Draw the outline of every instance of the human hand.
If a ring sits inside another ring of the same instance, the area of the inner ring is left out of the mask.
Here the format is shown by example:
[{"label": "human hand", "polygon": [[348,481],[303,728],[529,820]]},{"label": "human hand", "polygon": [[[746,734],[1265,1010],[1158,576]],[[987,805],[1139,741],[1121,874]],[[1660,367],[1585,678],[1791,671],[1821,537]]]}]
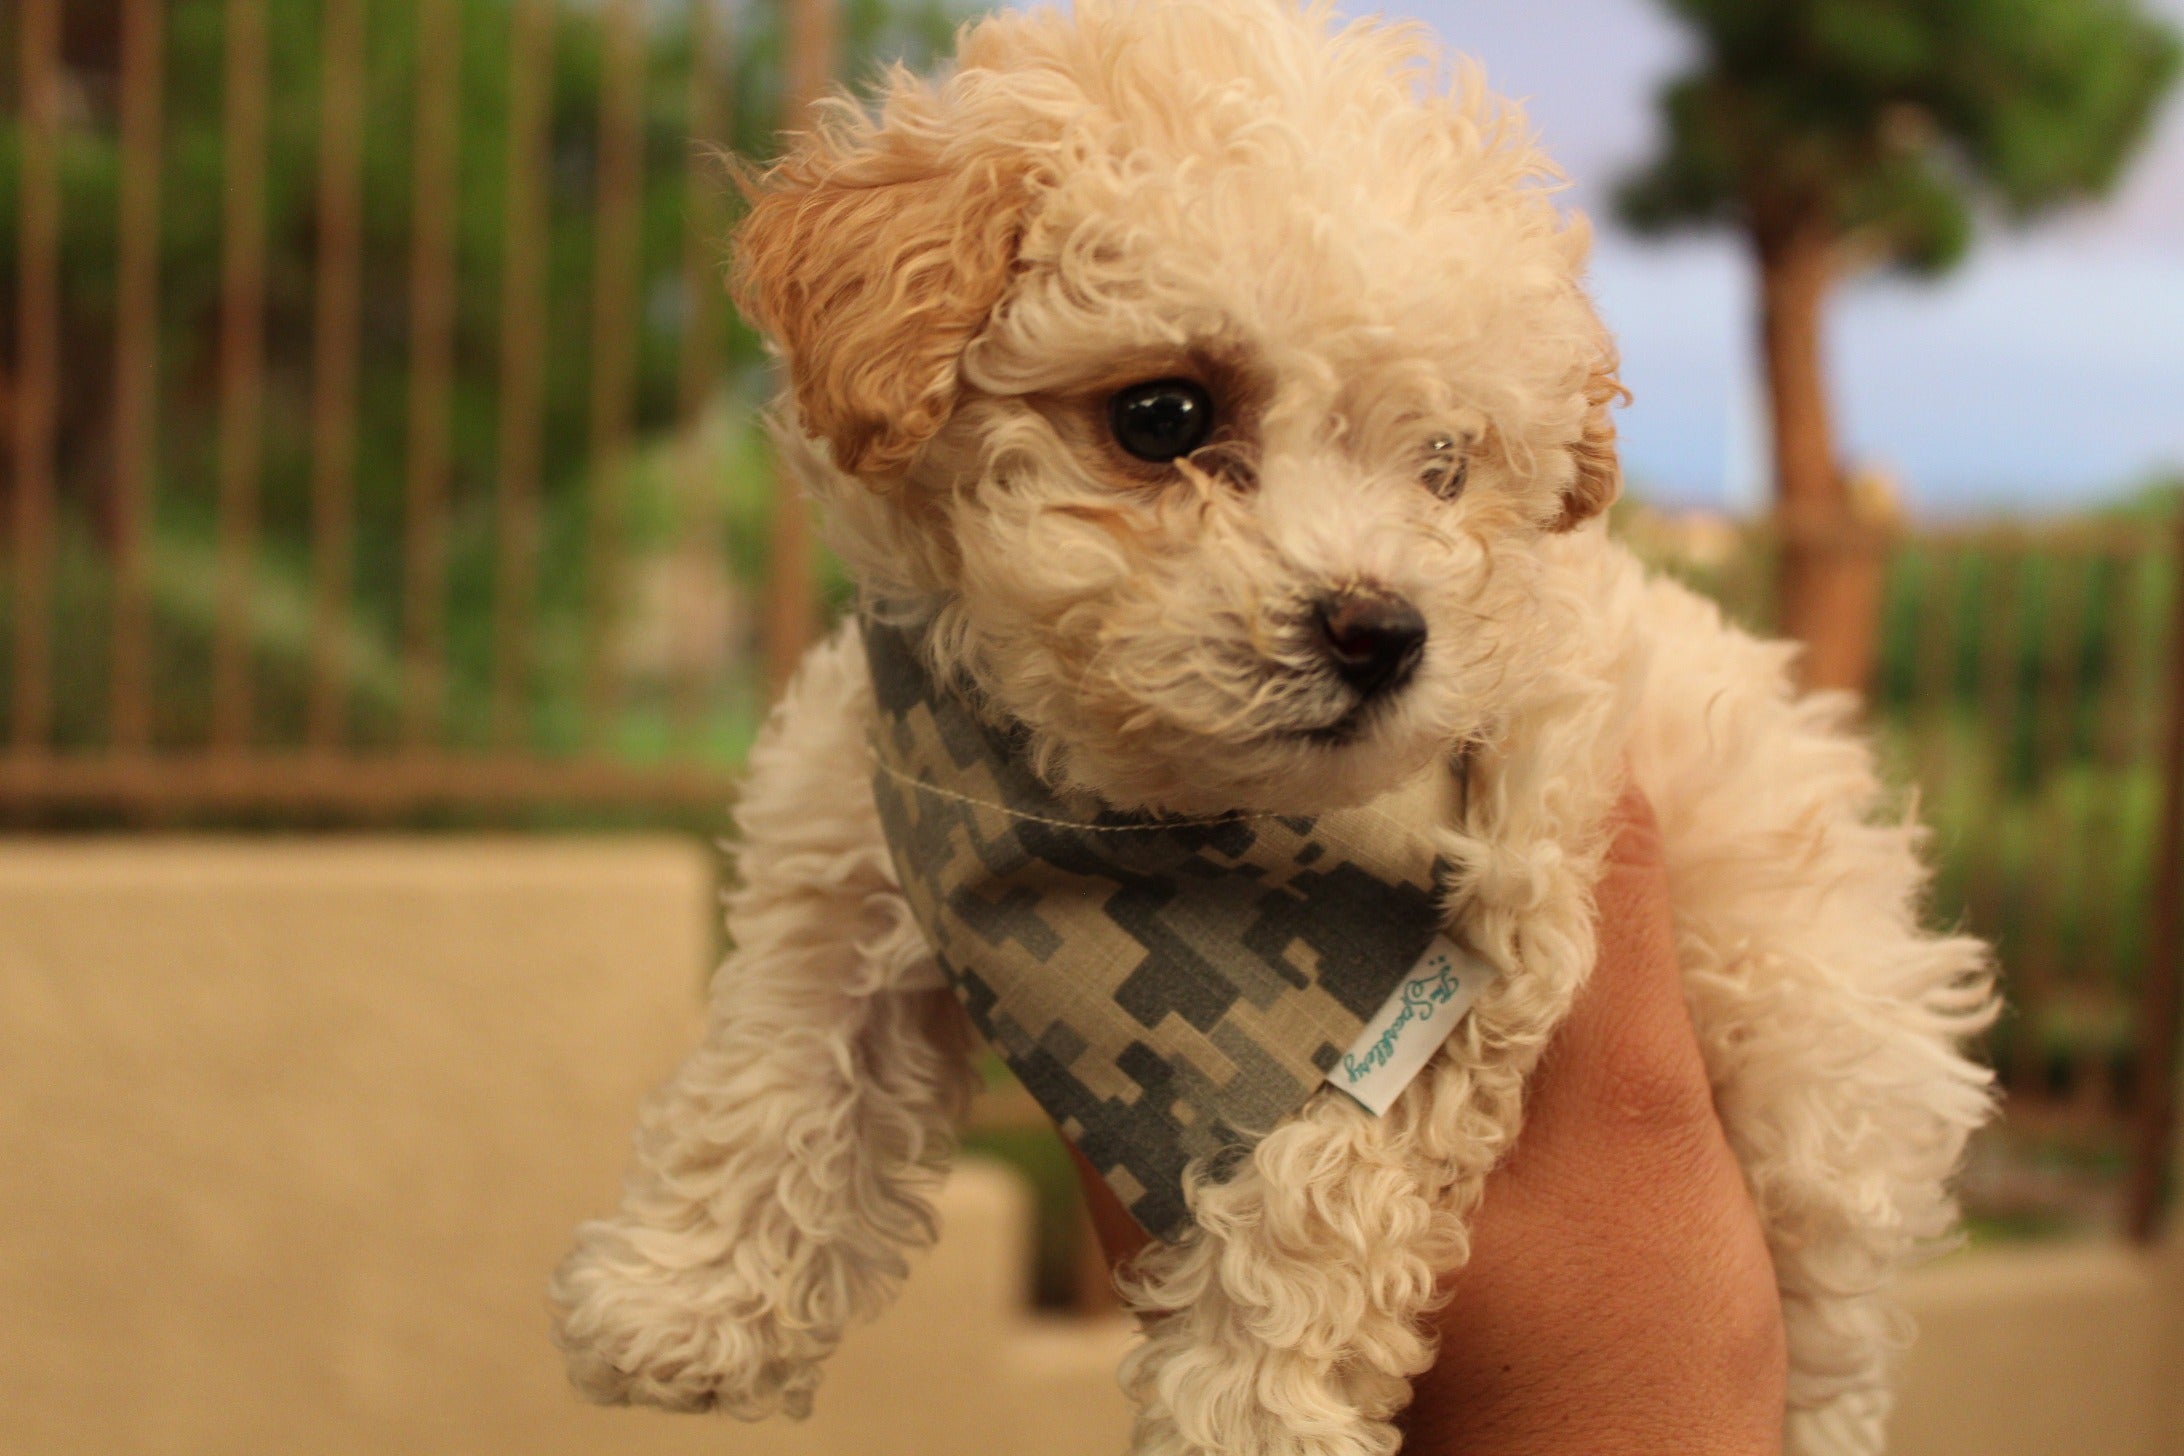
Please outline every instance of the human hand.
[{"label": "human hand", "polygon": [[1632,791],[1618,807],[1615,837],[1598,891],[1599,949],[1595,971],[1533,1077],[1517,1149],[1489,1179],[1473,1227],[1473,1253],[1437,1318],[1441,1341],[1437,1365],[1416,1381],[1404,1450],[1436,1456],[1547,1456],[1564,1452],[1744,1456],[1780,1452],[1786,1369],[1780,1298],[1755,1209],[1716,1116],[1698,1042],[1683,999],[1658,827],[1644,798]]},{"label": "human hand", "polygon": [[[1633,791],[1618,808],[1615,838],[1598,892],[1600,929],[1598,966],[1531,1082],[1525,1126],[1512,1157],[1489,1178],[1473,1228],[1473,1252],[1438,1316],[1440,1358],[1415,1384],[1403,1449],[1418,1456],[1655,1456],[1772,1456],[1780,1451],[1786,1375],[1780,1300],[1757,1216],[1716,1116],[1696,1036],[1683,1001],[1658,829],[1647,803]],[[1117,1199],[1079,1159],[1096,1228],[1111,1261],[1130,1256],[1145,1240]]]}]

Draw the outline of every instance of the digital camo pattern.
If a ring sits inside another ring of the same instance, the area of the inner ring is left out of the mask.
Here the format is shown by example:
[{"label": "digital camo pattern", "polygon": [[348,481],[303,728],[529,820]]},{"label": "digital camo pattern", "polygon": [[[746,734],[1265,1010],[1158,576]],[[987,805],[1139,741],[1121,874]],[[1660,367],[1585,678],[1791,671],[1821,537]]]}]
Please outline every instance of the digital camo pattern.
[{"label": "digital camo pattern", "polygon": [[1191,1161],[1249,1147],[1302,1104],[1423,952],[1438,928],[1439,866],[1425,837],[1380,805],[1311,818],[1241,816],[1204,822],[1071,814],[1029,770],[1011,740],[930,679],[914,641],[896,628],[863,624],[878,710],[873,791],[909,904],[974,1024],[1150,1234],[1173,1241],[1190,1226],[1183,1179]]}]

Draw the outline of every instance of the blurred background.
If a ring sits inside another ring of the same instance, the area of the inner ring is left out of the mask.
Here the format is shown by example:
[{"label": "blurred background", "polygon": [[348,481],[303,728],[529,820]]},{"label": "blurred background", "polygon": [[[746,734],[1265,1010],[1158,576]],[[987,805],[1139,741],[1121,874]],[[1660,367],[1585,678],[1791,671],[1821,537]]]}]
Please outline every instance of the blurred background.
[{"label": "blurred background", "polygon": [[[558,1389],[538,1292],[569,1226],[608,1205],[634,1099],[691,1040],[737,770],[773,687],[847,597],[753,423],[770,377],[720,285],[734,196],[723,153],[762,161],[824,86],[941,55],[970,6],[937,0],[0,0],[0,1352],[0,1446],[11,1451],[833,1449],[971,1450],[930,1364],[936,1322],[955,1361],[1010,1361],[1037,1452],[1116,1447],[1115,1328],[1057,1142],[997,1072],[969,1133],[979,1162],[950,1191],[951,1235],[910,1308],[829,1387],[838,1408],[794,1435],[579,1413]],[[1625,352],[1625,539],[1757,628],[1803,638],[1812,683],[1861,691],[1894,781],[1934,827],[1935,919],[1996,941],[2012,1010],[1989,1039],[2006,1106],[1965,1174],[1971,1248],[1930,1283],[1903,1450],[2184,1452],[2183,1271],[2162,1234],[2175,1155],[2184,712],[2184,106],[2174,101],[2184,0],[1420,0],[1383,9],[1426,21],[1526,106],[1599,232],[1595,287]]]}]

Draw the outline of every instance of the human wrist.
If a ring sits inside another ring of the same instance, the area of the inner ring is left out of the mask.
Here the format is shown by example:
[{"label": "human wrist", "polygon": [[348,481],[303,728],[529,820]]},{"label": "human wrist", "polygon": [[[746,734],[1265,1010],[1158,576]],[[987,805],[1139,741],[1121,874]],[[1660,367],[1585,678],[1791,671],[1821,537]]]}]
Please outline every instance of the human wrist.
[{"label": "human wrist", "polygon": [[1524,1427],[1478,1433],[1474,1436],[1442,1442],[1416,1437],[1406,1438],[1402,1449],[1406,1456],[1781,1456],[1782,1446],[1779,1430],[1769,1435],[1723,1431],[1709,1435],[1680,1428],[1658,1429],[1646,1435],[1623,1426],[1595,1426],[1577,1422],[1562,1422],[1542,1431]]},{"label": "human wrist", "polygon": [[1573,1397],[1521,1391],[1506,1399],[1488,1400],[1461,1411],[1435,1412],[1407,1425],[1402,1449],[1406,1456],[1782,1456],[1782,1426],[1779,1400],[1762,1409],[1743,1399],[1719,1402],[1640,1401],[1614,1408],[1580,1395]]},{"label": "human wrist", "polygon": [[[1417,1383],[1415,1402],[1402,1419],[1405,1456],[1743,1456],[1781,1456],[1787,1352],[1779,1299],[1770,1281],[1703,1257],[1690,1263],[1687,1290],[1705,1290],[1696,1301],[1665,1298],[1587,1279],[1588,1296],[1578,1303],[1547,1293],[1545,1317],[1504,1289],[1474,1287],[1468,1304],[1443,1314],[1444,1341],[1436,1369]],[[1535,1301],[1560,1281],[1535,1271],[1529,1286]],[[1530,1309],[1523,1319],[1506,1318],[1511,1304]]]}]

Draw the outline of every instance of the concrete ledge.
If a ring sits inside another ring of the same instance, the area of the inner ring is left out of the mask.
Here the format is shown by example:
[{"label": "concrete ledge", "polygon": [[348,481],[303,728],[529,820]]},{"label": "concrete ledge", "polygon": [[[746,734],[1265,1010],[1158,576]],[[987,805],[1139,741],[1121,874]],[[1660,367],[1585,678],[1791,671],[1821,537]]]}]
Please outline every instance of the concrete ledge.
[{"label": "concrete ledge", "polygon": [[[1004,1171],[972,1164],[944,1195],[945,1235],[894,1313],[850,1339],[808,1424],[741,1428],[715,1420],[590,1410],[570,1395],[547,1339],[542,1285],[577,1222],[611,1206],[636,1102],[695,1042],[716,914],[712,853],[684,840],[206,840],[0,843],[0,1438],[9,1456],[183,1456],[307,1452],[314,1456],[634,1456],[732,1452],[739,1456],[1114,1456],[1128,1427],[1113,1371],[1131,1336],[1121,1321],[1047,1322],[1024,1313],[1027,1195]],[[1977,1251],[1923,1272],[1909,1291],[1925,1333],[1909,1358],[1897,1456],[2178,1456],[2184,1265],[2102,1247]]]},{"label": "concrete ledge", "polygon": [[2166,1324],[2171,1294],[2164,1265],[2148,1255],[2116,1245],[1985,1249],[1955,1256],[1912,1277],[1906,1299],[1919,1323],[1919,1339],[1907,1356],[1902,1401],[1892,1426],[1893,1450],[1900,1456],[2168,1456],[2184,1448],[2165,1403],[2183,1370]]},{"label": "concrete ledge", "polygon": [[709,854],[689,842],[470,840],[206,843],[128,841],[0,846],[0,1209],[0,1451],[30,1453],[598,1452],[603,1428],[567,1399],[546,1340],[542,1279],[578,1219],[611,1199],[637,1098],[690,1044],[711,937],[714,873]]},{"label": "concrete ledge", "polygon": [[997,1437],[1057,1456],[1112,1456],[1127,1422],[1112,1372],[1129,1336],[1121,1324],[1053,1326],[1024,1314],[1028,1200],[1005,1171],[967,1166],[947,1193],[948,1235],[888,1322],[851,1338],[809,1423],[758,1426],[584,1407],[567,1387],[547,1338],[543,1283],[580,1220],[611,1208],[638,1099],[695,1043],[717,916],[714,855],[681,840],[131,841],[0,844],[0,1294],[0,1451],[24,1456],[309,1453],[313,1456],[648,1456],[652,1453],[884,1453],[888,1456],[971,1456]]}]

